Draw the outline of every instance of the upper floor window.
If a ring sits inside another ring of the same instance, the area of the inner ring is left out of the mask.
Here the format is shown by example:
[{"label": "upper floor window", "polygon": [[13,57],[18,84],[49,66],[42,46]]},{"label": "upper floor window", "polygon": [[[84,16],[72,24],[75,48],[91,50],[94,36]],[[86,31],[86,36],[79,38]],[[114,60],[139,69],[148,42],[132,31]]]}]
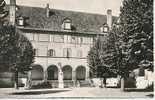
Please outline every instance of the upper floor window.
[{"label": "upper floor window", "polygon": [[26,37],[31,41],[35,40],[34,39],[34,34],[32,33],[26,33]]},{"label": "upper floor window", "polygon": [[77,57],[82,57],[83,55],[82,56],[82,52],[83,51],[79,50],[77,52]]},{"label": "upper floor window", "polygon": [[39,41],[44,41],[45,42],[49,41],[49,34],[39,34]]},{"label": "upper floor window", "polygon": [[71,36],[71,43],[76,43],[77,41],[77,37],[75,36]]},{"label": "upper floor window", "polygon": [[71,30],[71,20],[67,18],[67,20],[66,18],[63,22],[63,26],[62,24],[64,30]]},{"label": "upper floor window", "polygon": [[86,44],[91,44],[91,38],[89,37],[83,37],[83,43]]},{"label": "upper floor window", "polygon": [[48,48],[46,45],[38,45],[38,51],[37,49],[38,53],[38,56],[47,56],[48,52],[47,54]]},{"label": "upper floor window", "polygon": [[64,42],[64,35],[55,35],[53,36],[54,40],[53,38],[54,42],[60,42],[60,43]]},{"label": "upper floor window", "polygon": [[79,37],[79,44],[82,44],[83,42],[83,37]]},{"label": "upper floor window", "polygon": [[139,68],[139,76],[144,76],[145,75],[145,71],[144,68]]},{"label": "upper floor window", "polygon": [[71,54],[72,54],[71,48],[64,48],[63,51],[63,56],[68,58],[72,56]]},{"label": "upper floor window", "polygon": [[104,25],[100,27],[100,31],[103,33],[107,33],[109,30],[109,28],[107,24],[102,24]]},{"label": "upper floor window", "polygon": [[18,21],[17,21],[19,26],[24,26],[24,17],[20,16],[18,19]]},{"label": "upper floor window", "polygon": [[35,56],[38,56],[38,49],[34,48],[36,49],[33,49],[33,52]]},{"label": "upper floor window", "polygon": [[48,51],[48,56],[53,57],[55,56],[55,50],[51,49],[49,50]]}]

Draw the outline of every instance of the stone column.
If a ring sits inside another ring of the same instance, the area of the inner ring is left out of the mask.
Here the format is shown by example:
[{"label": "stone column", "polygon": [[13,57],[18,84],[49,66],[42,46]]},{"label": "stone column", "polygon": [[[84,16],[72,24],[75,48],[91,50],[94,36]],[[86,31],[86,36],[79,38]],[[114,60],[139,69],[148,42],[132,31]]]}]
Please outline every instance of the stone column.
[{"label": "stone column", "polygon": [[76,70],[73,70],[72,73],[72,75],[73,87],[76,87]]},{"label": "stone column", "polygon": [[58,65],[59,70],[58,75],[58,85],[59,83],[58,88],[64,88],[63,75],[61,62],[59,62]]},{"label": "stone column", "polygon": [[59,69],[58,78],[58,83],[59,83],[58,87],[60,88],[64,88],[63,75],[62,69]]},{"label": "stone column", "polygon": [[47,70],[45,70],[44,73],[44,82],[47,82],[48,75],[47,74]]},{"label": "stone column", "polygon": [[32,83],[32,72],[30,71],[29,70],[27,79],[26,88],[30,89],[29,88],[31,87]]},{"label": "stone column", "polygon": [[89,78],[89,68],[86,68],[86,76],[85,77],[87,81]]}]

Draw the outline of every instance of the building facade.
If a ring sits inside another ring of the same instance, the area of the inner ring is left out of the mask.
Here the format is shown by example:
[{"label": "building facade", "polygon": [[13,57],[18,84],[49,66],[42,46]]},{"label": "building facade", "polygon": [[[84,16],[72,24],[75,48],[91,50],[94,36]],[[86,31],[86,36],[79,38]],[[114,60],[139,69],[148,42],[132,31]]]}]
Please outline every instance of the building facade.
[{"label": "building facade", "polygon": [[59,87],[59,88],[75,86],[77,83],[84,82],[89,80],[89,69],[87,61],[87,56],[90,49],[92,46],[98,34],[104,36],[111,28],[112,24],[117,18],[112,15],[112,10],[107,10],[107,15],[92,14],[79,12],[67,11],[52,9],[49,8],[49,4],[44,8],[33,7],[19,6],[16,5],[16,0],[10,0],[10,4],[9,9],[10,13],[9,22],[11,25],[15,25],[18,32],[24,34],[31,42],[34,48],[35,54],[35,61],[33,65],[32,64],[32,69],[29,73],[29,77],[33,85],[40,83],[44,81],[48,81],[54,87]]}]

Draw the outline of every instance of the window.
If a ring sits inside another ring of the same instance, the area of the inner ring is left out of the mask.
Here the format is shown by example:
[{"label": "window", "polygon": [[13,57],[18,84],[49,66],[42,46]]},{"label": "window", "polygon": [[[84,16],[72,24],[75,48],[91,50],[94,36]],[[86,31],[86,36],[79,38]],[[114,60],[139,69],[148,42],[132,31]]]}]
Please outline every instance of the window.
[{"label": "window", "polygon": [[71,30],[71,20],[69,19],[65,19],[63,23],[63,29],[66,30]]},{"label": "window", "polygon": [[35,40],[34,39],[34,34],[32,33],[26,33],[26,37],[31,41]]},{"label": "window", "polygon": [[107,33],[109,30],[109,28],[107,24],[102,24],[104,25],[100,27],[100,32],[103,33]]},{"label": "window", "polygon": [[54,35],[54,42],[56,42],[63,43],[64,41],[64,35]]},{"label": "window", "polygon": [[66,57],[71,57],[72,56],[71,53],[72,53],[71,48],[64,48],[63,51],[63,56]]},{"label": "window", "polygon": [[40,45],[38,49],[38,56],[47,56],[47,50],[48,52],[47,46],[44,46]]},{"label": "window", "polygon": [[39,34],[39,41],[44,41],[45,42],[49,41],[49,34]]},{"label": "window", "polygon": [[77,57],[82,57],[82,52],[83,51],[79,50],[77,52]]},{"label": "window", "polygon": [[94,38],[92,36],[90,39],[90,44],[93,44]]},{"label": "window", "polygon": [[19,17],[18,20],[18,24],[19,26],[23,26],[24,24],[24,18],[23,17]]},{"label": "window", "polygon": [[71,36],[71,43],[76,43],[76,37],[75,36]]},{"label": "window", "polygon": [[82,44],[83,42],[83,37],[79,37],[79,42],[77,43]]},{"label": "window", "polygon": [[83,43],[86,44],[90,44],[91,42],[91,38],[87,37],[83,37]]},{"label": "window", "polygon": [[145,76],[145,72],[144,68],[140,68],[139,71],[139,76]]},{"label": "window", "polygon": [[38,56],[38,49],[33,49],[33,52],[35,56]]},{"label": "window", "polygon": [[104,27],[104,32],[108,32],[108,27]]},{"label": "window", "polygon": [[48,56],[53,57],[55,56],[55,50],[51,49],[49,50],[48,51]]}]

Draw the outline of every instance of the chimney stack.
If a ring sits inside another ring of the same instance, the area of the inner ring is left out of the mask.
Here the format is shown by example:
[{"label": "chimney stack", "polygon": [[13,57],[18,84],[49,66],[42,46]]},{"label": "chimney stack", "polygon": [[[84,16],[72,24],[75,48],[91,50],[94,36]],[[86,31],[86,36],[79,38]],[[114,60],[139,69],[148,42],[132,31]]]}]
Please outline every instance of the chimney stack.
[{"label": "chimney stack", "polygon": [[109,30],[111,30],[112,24],[112,11],[113,10],[109,9],[107,11],[107,24],[109,28]]},{"label": "chimney stack", "polygon": [[49,3],[47,3],[46,10],[46,16],[47,18],[50,17],[50,12]]},{"label": "chimney stack", "polygon": [[16,0],[10,0],[9,14],[10,16],[10,25],[15,26],[15,22],[16,12]]}]

